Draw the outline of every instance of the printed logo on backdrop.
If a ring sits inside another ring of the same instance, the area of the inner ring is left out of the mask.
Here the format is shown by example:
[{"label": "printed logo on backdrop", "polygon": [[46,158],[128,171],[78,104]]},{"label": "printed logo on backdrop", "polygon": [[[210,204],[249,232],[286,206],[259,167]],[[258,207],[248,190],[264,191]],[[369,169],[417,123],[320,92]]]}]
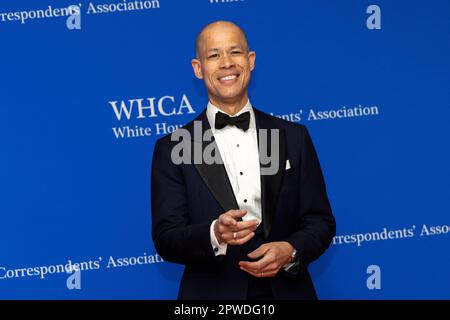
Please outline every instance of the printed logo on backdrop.
[{"label": "printed logo on backdrop", "polygon": [[186,94],[179,96],[168,96],[144,98],[138,98],[108,101],[110,107],[116,124],[112,128],[112,133],[116,139],[122,139],[146,137],[170,134],[184,125],[176,120],[181,116],[190,115],[196,113]]},{"label": "printed logo on backdrop", "polygon": [[120,1],[102,2],[90,2],[86,4],[78,3],[71,4],[66,7],[56,7],[52,5],[48,5],[45,7],[34,9],[6,12],[0,12],[0,23],[19,22],[22,24],[35,20],[58,18],[66,18],[65,25],[69,30],[81,29],[81,19],[84,14],[89,15],[131,13],[137,11],[147,11],[155,9],[160,9],[163,0],[124,0]]},{"label": "printed logo on backdrop", "polygon": [[322,107],[300,108],[294,111],[282,114],[274,114],[272,111],[270,114],[279,118],[293,122],[313,121],[330,120],[351,119],[360,118],[375,117],[380,114],[380,109],[377,105],[372,105],[364,106],[360,104],[352,107],[344,106],[336,108],[332,107],[326,108],[327,107]]},{"label": "printed logo on backdrop", "polygon": [[246,0],[206,0],[211,4],[221,4],[236,3],[243,2]]},{"label": "printed logo on backdrop", "polygon": [[82,273],[106,269],[110,270],[120,268],[150,267],[165,262],[157,253],[151,254],[145,252],[141,255],[137,256],[120,257],[110,256],[105,260],[101,256],[96,259],[91,259],[87,261],[82,261],[74,262],[70,259],[65,263],[42,265],[38,266],[14,267],[8,267],[4,265],[0,265],[0,281],[10,281],[20,279],[26,279],[37,278],[41,280],[47,279],[49,276],[66,275],[66,280],[60,284],[70,290],[82,290]]},{"label": "printed logo on backdrop", "polygon": [[335,236],[332,241],[332,245],[355,245],[361,248],[363,244],[368,244],[373,242],[399,240],[415,238],[424,239],[431,237],[446,237],[450,232],[450,225],[442,224],[444,225],[434,225],[422,224],[419,229],[414,225],[398,229],[392,229],[385,226],[381,231],[377,231],[361,233],[338,235]]},{"label": "printed logo on backdrop", "polygon": [[[185,93],[181,96],[168,96],[145,98],[135,98],[129,99],[108,101],[116,123],[112,128],[112,133],[116,139],[123,139],[155,136],[170,134],[183,126],[180,121],[172,120],[183,116],[197,113],[196,112]],[[293,122],[329,120],[334,120],[370,117],[375,117],[380,114],[380,110],[378,106],[367,106],[360,105],[353,107],[327,108],[319,108],[299,109],[293,112],[282,114],[269,113],[272,115]]]}]

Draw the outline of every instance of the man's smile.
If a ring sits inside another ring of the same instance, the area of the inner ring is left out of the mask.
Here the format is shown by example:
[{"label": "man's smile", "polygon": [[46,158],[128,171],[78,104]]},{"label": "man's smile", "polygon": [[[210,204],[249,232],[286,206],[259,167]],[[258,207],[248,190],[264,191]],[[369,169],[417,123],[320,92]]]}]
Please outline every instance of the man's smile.
[{"label": "man's smile", "polygon": [[235,83],[240,76],[240,73],[232,73],[234,74],[230,74],[224,75],[222,76],[217,78],[220,84],[225,85],[231,85]]}]

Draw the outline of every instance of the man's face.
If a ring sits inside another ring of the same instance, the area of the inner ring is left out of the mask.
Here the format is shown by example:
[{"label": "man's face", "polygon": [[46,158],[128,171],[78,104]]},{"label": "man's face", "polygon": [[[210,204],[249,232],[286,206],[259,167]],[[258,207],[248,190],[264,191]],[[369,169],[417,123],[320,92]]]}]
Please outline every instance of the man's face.
[{"label": "man's face", "polygon": [[227,24],[219,24],[207,28],[202,34],[199,41],[198,50],[198,59],[193,59],[192,64],[196,77],[204,80],[211,102],[216,105],[239,103],[242,105],[246,103],[247,97],[247,90],[250,79],[251,72],[254,68],[255,62],[255,52],[249,52],[245,38],[241,31],[235,26]]}]

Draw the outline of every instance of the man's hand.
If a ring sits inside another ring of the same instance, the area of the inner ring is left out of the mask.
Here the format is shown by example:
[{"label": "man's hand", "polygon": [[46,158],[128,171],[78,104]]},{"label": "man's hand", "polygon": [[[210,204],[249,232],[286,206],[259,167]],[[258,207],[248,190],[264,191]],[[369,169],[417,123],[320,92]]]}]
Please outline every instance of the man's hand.
[{"label": "man's hand", "polygon": [[214,232],[217,239],[220,243],[226,243],[230,245],[241,245],[245,243],[251,239],[255,234],[254,232],[259,224],[259,220],[255,219],[247,221],[241,221],[241,218],[248,212],[245,210],[230,210],[220,215],[214,225]]},{"label": "man's hand", "polygon": [[264,244],[252,252],[248,254],[248,257],[252,259],[262,258],[257,261],[252,262],[246,261],[240,261],[239,265],[241,269],[256,277],[274,277],[284,265],[290,262],[294,247],[290,243],[283,241],[279,242],[272,242]]}]

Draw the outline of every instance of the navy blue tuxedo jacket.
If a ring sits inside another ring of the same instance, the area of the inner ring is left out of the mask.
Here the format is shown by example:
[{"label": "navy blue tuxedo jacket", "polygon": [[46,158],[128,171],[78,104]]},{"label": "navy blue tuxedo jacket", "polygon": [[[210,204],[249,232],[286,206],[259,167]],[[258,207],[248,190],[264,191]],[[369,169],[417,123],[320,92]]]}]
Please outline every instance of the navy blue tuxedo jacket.
[{"label": "navy blue tuxedo jacket", "polygon": [[[226,211],[239,208],[223,164],[174,164],[171,160],[172,148],[179,142],[171,140],[171,134],[156,141],[153,157],[151,180],[152,235],[156,250],[164,260],[185,265],[178,296],[179,299],[245,299],[250,275],[239,268],[238,261],[249,260],[247,254],[258,247],[263,243],[275,241],[287,241],[293,245],[299,253],[298,267],[288,273],[283,269],[270,280],[274,299],[317,299],[316,292],[306,266],[323,254],[330,244],[335,233],[336,225],[328,199],[321,169],[313,144],[306,128],[302,125],[289,122],[269,115],[254,108],[257,129],[279,129],[279,167],[275,175],[261,175],[262,235],[254,238],[242,246],[228,246],[226,256],[215,256],[210,239],[210,226],[213,220]],[[183,127],[192,133],[192,147],[199,144],[204,148],[209,144],[194,136],[193,121]],[[210,129],[205,110],[194,121],[201,121],[203,130]],[[291,168],[286,171],[286,160],[289,160]],[[272,150],[269,142],[268,150]]]}]

